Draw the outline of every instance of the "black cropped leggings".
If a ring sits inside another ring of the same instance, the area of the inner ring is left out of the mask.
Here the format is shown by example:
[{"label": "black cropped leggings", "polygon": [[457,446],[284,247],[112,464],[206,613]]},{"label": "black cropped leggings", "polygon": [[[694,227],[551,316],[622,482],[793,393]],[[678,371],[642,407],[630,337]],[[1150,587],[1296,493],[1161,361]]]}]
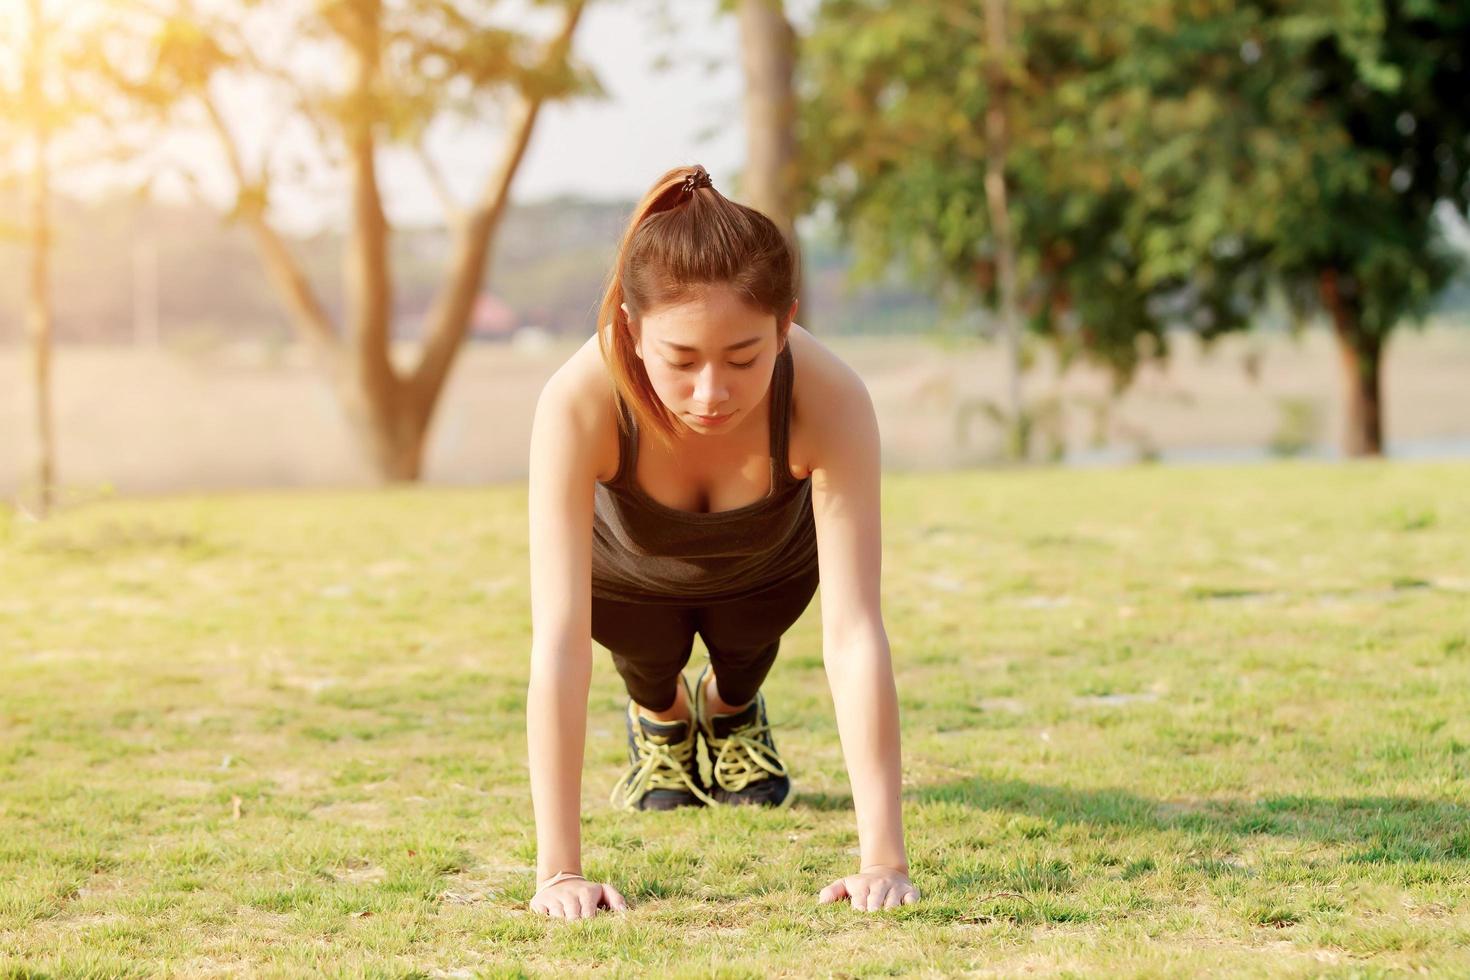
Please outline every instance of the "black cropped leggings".
[{"label": "black cropped leggings", "polygon": [[691,657],[694,637],[697,632],[708,649],[721,700],[737,706],[753,700],[771,667],[779,649],[780,638],[808,606],[818,584],[818,572],[815,567],[808,575],[745,599],[701,605],[660,605],[623,602],[592,597],[592,638],[610,650],[615,665],[635,703],[653,712],[671,709],[677,698],[677,677]]}]

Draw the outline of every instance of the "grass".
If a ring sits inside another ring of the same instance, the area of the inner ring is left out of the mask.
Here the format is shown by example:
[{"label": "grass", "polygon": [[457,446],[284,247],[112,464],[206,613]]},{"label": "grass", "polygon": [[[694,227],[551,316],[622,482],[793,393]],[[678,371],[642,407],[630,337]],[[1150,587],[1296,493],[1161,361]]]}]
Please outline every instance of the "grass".
[{"label": "grass", "polygon": [[816,604],[787,638],[765,691],[798,795],[790,811],[613,812],[605,794],[625,765],[620,713],[626,696],[605,652],[597,656],[591,700],[583,821],[585,871],[623,889],[632,914],[565,924],[529,913],[535,840],[525,770],[524,700],[529,633],[523,488],[263,495],[101,503],[36,526],[0,510],[0,976],[270,975],[557,977],[583,971],[680,976],[1045,974],[1365,976],[1470,972],[1470,467],[1463,464],[1331,465],[1283,463],[1260,467],[999,472],[890,477],[885,484],[885,610],[903,712],[907,846],[921,903],[877,914],[815,904],[819,888],[856,868],[856,827],[822,663]]}]

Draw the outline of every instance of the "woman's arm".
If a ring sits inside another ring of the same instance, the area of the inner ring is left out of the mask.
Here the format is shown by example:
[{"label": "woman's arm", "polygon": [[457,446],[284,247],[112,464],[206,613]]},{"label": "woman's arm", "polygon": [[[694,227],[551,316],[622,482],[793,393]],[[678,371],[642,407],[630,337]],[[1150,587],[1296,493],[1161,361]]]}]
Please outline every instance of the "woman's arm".
[{"label": "woman's arm", "polygon": [[856,908],[875,909],[917,900],[918,894],[909,881],[901,814],[901,760],[899,712],[889,647],[880,610],[881,534],[880,523],[880,461],[878,427],[871,400],[861,380],[844,365],[824,379],[819,420],[813,422],[812,496],[818,543],[824,660],[854,799],[861,855],[859,873],[830,884],[820,895],[823,902],[849,897]]},{"label": "woman's arm", "polygon": [[537,884],[562,871],[580,872],[580,799],[592,657],[590,626],[590,578],[593,496],[596,477],[585,410],[579,410],[574,377],[564,368],[549,380],[538,401],[532,428],[529,481],[530,577],[533,639],[526,709],[529,769],[537,836]]}]

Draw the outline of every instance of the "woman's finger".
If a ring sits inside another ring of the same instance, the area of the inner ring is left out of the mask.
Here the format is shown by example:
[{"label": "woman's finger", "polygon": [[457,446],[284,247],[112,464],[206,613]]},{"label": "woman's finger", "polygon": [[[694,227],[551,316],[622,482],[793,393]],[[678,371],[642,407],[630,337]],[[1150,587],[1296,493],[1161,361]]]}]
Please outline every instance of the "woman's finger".
[{"label": "woman's finger", "polygon": [[903,904],[912,904],[917,902],[920,897],[919,893],[916,889],[912,889],[906,893],[903,899]]},{"label": "woman's finger", "polygon": [[830,884],[823,889],[819,895],[819,903],[824,904],[837,901],[847,896],[844,878]]},{"label": "woman's finger", "polygon": [[610,885],[603,885],[603,892],[604,898],[610,909],[617,912],[626,912],[628,908],[626,900],[617,890]]},{"label": "woman's finger", "polygon": [[867,898],[866,907],[866,911],[875,911],[881,909],[890,886],[886,883],[881,883],[874,886],[869,890]]},{"label": "woman's finger", "polygon": [[889,908],[897,908],[903,903],[904,891],[896,887],[890,889],[886,896],[882,907],[886,909]]},{"label": "woman's finger", "polygon": [[593,918],[597,913],[600,891],[594,890],[589,892],[584,892],[579,895],[579,909],[582,918]]}]

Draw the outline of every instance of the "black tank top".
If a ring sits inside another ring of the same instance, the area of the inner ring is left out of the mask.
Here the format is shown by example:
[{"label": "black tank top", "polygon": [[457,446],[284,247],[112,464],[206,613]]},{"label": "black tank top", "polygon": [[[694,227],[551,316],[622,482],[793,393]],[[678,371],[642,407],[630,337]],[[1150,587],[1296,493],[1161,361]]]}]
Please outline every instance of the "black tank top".
[{"label": "black tank top", "polygon": [[816,535],[810,495],[811,479],[796,480],[790,473],[788,448],[794,368],[789,342],[777,357],[771,384],[770,423],[770,489],[766,497],[737,509],[702,514],[670,507],[655,500],[635,483],[639,437],[636,418],[616,394],[617,406],[626,424],[619,429],[619,468],[613,479],[595,488],[592,560],[592,596],[604,599],[653,604],[700,604],[740,599],[809,574],[817,565]]}]

